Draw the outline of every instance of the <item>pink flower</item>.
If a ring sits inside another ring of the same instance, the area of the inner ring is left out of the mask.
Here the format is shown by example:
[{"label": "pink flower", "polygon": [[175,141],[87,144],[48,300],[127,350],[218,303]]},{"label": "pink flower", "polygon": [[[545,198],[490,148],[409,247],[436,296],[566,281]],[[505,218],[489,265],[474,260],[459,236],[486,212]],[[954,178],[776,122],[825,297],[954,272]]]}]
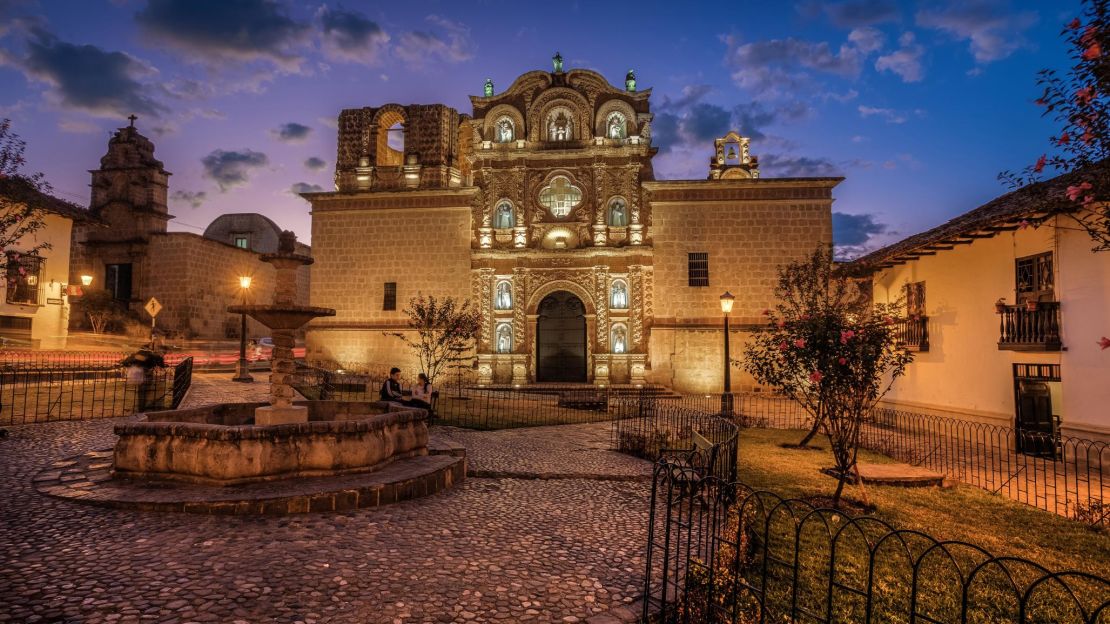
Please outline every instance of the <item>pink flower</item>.
[{"label": "pink flower", "polygon": [[1070,143],[1070,137],[1068,133],[1064,132],[1056,141],[1057,145],[1066,145]]},{"label": "pink flower", "polygon": [[779,319],[776,323],[777,327],[781,329],[785,327],[786,323],[785,320]]},{"label": "pink flower", "polygon": [[1066,26],[1071,30],[1078,30],[1081,26],[1081,22],[1079,18],[1075,18]]},{"label": "pink flower", "polygon": [[1072,201],[1079,201],[1080,197],[1093,188],[1091,184],[1085,181],[1078,185],[1072,185],[1067,187],[1066,192],[1067,197]]},{"label": "pink flower", "polygon": [[894,320],[893,318],[888,316],[884,318],[884,323],[887,325],[892,325],[894,324]]},{"label": "pink flower", "polygon": [[809,376],[809,380],[814,383],[818,383],[822,380],[824,375],[819,371],[814,370]]},{"label": "pink flower", "polygon": [[1100,43],[1097,41],[1092,42],[1082,54],[1082,59],[1088,61],[1092,61],[1100,57],[1102,53]]},{"label": "pink flower", "polygon": [[806,344],[806,342],[804,338],[799,338],[794,341],[794,346],[797,348],[804,348]]},{"label": "pink flower", "polygon": [[1082,202],[1082,205],[1086,205],[1091,203],[1094,201],[1094,197],[1090,195],[1088,195],[1083,198]]},{"label": "pink flower", "polygon": [[847,364],[847,360],[845,357],[841,357],[838,359],[838,363],[841,365],[845,365]]},{"label": "pink flower", "polygon": [[782,351],[786,351],[789,347],[788,343],[784,341],[778,345],[778,348]]},{"label": "pink flower", "polygon": [[857,333],[853,330],[850,329],[845,331],[841,331],[841,343],[846,344],[848,340],[852,339]]},{"label": "pink flower", "polygon": [[1046,155],[1042,155],[1036,162],[1033,168],[1034,172],[1038,173],[1042,172],[1045,166],[1046,162]]},{"label": "pink flower", "polygon": [[1088,104],[1094,96],[1094,89],[1090,86],[1079,89],[1076,93],[1076,100],[1079,104],[1084,106]]},{"label": "pink flower", "polygon": [[1101,348],[1101,350],[1105,350],[1110,347],[1110,338],[1103,336],[1098,343]]}]

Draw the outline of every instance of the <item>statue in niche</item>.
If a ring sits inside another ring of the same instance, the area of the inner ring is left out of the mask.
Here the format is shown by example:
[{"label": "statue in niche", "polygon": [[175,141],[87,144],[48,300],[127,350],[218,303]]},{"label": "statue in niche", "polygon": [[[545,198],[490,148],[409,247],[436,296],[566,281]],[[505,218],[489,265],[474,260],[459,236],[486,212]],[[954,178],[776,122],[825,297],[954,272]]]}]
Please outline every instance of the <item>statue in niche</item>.
[{"label": "statue in niche", "polygon": [[498,284],[496,298],[496,308],[500,310],[507,310],[512,309],[512,301],[511,288],[509,283],[503,281]]},{"label": "statue in niche", "polygon": [[554,141],[566,141],[571,139],[571,122],[564,112],[560,112],[551,118],[548,125],[549,140]]},{"label": "statue in niche", "polygon": [[503,203],[498,206],[495,219],[494,227],[500,229],[505,229],[514,227],[514,216],[512,206],[507,203]]},{"label": "statue in niche", "polygon": [[611,300],[611,307],[615,309],[626,309],[628,305],[627,289],[623,281],[617,281],[612,285]]},{"label": "statue in niche", "polygon": [[487,78],[484,84],[484,97],[490,97],[494,95],[494,87],[493,82],[491,78]]},{"label": "statue in niche", "polygon": [[607,135],[611,139],[625,139],[625,119],[619,114],[614,114],[609,118]]},{"label": "statue in niche", "polygon": [[624,202],[617,200],[610,205],[609,224],[610,226],[619,227],[623,227],[627,226],[627,217]]},{"label": "statue in niche", "polygon": [[513,125],[510,119],[504,118],[498,121],[497,126],[497,141],[501,143],[507,143],[513,141],[514,137]]},{"label": "statue in niche", "polygon": [[626,352],[626,333],[623,327],[617,327],[613,330],[612,345],[612,352],[618,354]]},{"label": "statue in niche", "polygon": [[511,330],[508,324],[504,324],[499,326],[497,334],[497,353],[510,353],[512,348],[512,343]]}]

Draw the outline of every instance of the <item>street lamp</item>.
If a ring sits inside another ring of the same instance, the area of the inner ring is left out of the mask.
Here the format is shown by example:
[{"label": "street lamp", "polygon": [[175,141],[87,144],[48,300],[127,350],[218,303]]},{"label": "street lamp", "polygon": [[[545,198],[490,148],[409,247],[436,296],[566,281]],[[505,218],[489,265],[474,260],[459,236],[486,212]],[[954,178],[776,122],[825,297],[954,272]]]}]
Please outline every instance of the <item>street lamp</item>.
[{"label": "street lamp", "polygon": [[721,398],[721,413],[725,416],[731,417],[733,413],[734,399],[731,389],[731,377],[730,373],[731,365],[729,331],[729,315],[733,307],[735,298],[730,292],[726,291],[720,298],[721,307],[724,317],[724,367],[723,390]]},{"label": "street lamp", "polygon": [[93,276],[88,274],[84,274],[80,276],[81,285],[87,287],[91,285],[93,281]]},{"label": "street lamp", "polygon": [[[231,381],[249,383],[254,381],[249,372],[249,367],[246,355],[246,342],[247,324],[245,312],[241,312],[241,321],[240,342],[239,357],[236,374]],[[246,305],[247,292],[251,285],[252,279],[250,276],[241,276],[239,279],[242,297],[242,305]]]}]

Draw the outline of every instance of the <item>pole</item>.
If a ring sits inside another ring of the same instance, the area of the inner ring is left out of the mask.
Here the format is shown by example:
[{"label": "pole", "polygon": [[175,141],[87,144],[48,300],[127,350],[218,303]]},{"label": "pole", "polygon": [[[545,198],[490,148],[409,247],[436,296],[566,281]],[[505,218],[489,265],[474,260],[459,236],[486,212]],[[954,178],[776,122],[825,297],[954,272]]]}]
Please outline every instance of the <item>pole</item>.
[{"label": "pole", "polygon": [[723,391],[721,399],[721,411],[723,416],[731,416],[733,413],[733,396],[731,390],[731,364],[730,351],[729,328],[729,316],[726,312],[724,315],[724,364]]},{"label": "pole", "polygon": [[[241,314],[241,329],[240,334],[239,357],[236,374],[231,381],[248,383],[254,381],[249,372],[249,367],[246,355],[246,344],[247,322],[245,312]],[[246,294],[244,289],[243,298],[243,305],[246,305]]]},{"label": "pole", "polygon": [[150,351],[154,352],[155,348],[155,339],[156,317],[152,316],[151,324],[150,345]]}]

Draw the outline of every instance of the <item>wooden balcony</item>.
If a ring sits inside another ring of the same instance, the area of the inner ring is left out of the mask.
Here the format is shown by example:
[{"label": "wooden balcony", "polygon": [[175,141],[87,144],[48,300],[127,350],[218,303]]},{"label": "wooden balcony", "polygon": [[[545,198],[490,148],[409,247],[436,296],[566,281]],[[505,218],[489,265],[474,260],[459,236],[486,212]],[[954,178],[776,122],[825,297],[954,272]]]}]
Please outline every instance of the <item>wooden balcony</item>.
[{"label": "wooden balcony", "polygon": [[896,320],[894,328],[897,346],[904,348],[909,351],[927,352],[929,348],[928,325],[927,327],[928,316],[919,315],[913,317]]},{"label": "wooden balcony", "polygon": [[1057,351],[1061,350],[1060,333],[1060,302],[1039,302],[1034,310],[1030,310],[1025,305],[1003,306],[1000,316],[1000,334],[998,345],[998,350],[1031,351]]}]

